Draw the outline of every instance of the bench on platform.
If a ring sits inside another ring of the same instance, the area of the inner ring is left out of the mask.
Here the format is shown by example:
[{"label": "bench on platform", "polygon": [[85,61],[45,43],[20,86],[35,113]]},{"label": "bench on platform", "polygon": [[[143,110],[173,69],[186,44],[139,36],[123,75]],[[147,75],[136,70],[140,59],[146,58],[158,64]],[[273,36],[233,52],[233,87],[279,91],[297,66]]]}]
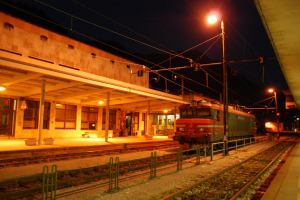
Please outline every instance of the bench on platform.
[{"label": "bench on platform", "polygon": [[25,145],[30,146],[35,146],[37,144],[37,140],[34,138],[30,138],[23,140],[25,141]]},{"label": "bench on platform", "polygon": [[148,140],[152,140],[153,139],[153,135],[144,135],[145,139]]},{"label": "bench on platform", "polygon": [[54,139],[52,138],[44,138],[44,144],[47,145],[53,145],[54,141]]}]

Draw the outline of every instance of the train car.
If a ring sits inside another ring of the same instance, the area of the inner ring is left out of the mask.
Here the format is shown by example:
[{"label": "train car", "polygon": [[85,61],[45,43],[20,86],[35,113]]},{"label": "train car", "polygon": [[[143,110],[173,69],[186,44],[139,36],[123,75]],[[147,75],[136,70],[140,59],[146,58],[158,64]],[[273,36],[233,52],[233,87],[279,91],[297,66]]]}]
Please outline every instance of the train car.
[{"label": "train car", "polygon": [[[223,115],[223,105],[219,103],[204,103],[200,101],[195,101],[189,105],[185,105],[180,107],[180,118],[176,120],[176,130],[174,140],[178,141],[181,143],[198,143],[207,144],[213,142],[223,141],[224,136]],[[234,139],[253,136],[256,131],[255,120],[255,116],[251,114],[242,111],[234,107],[229,106],[228,111],[228,140]]]}]

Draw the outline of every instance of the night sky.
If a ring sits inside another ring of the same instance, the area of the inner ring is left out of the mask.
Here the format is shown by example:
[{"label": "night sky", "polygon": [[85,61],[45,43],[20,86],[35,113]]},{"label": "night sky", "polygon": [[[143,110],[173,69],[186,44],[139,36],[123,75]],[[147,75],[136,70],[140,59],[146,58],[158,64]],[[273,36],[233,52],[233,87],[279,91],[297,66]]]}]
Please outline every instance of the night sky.
[{"label": "night sky", "polygon": [[[95,39],[123,50],[122,55],[125,51],[156,63],[170,56],[157,50],[159,48],[169,52],[173,51],[180,52],[207,40],[220,33],[219,25],[207,26],[205,19],[208,13],[212,11],[219,11],[225,23],[227,54],[227,60],[257,59],[261,56],[264,57],[264,64],[265,72],[264,83],[262,79],[262,65],[257,61],[229,65],[229,85],[232,90],[228,92],[232,103],[242,103],[250,105],[257,100],[263,98],[265,87],[275,86],[281,89],[287,89],[285,81],[268,38],[252,0],[221,0],[217,1],[209,0],[153,0],[149,1],[133,0],[111,0],[107,1],[91,0],[87,1],[81,0],[50,0],[44,1],[40,0],[24,1],[17,0],[1,1],[1,10],[53,30],[60,32],[69,36],[97,46],[97,42],[92,42],[81,35],[86,35]],[[199,58],[213,42],[196,48],[184,55],[192,58],[200,63],[221,61],[221,41],[219,40],[204,56]],[[200,72],[191,71],[178,72],[200,82],[204,81]],[[205,68],[215,78],[222,81],[220,66]],[[210,93],[209,89],[186,84],[192,89],[215,98],[219,95]],[[164,67],[169,66],[177,66],[184,62],[174,58],[169,64],[165,63]],[[221,86],[212,82],[211,88],[221,92]],[[139,44],[141,42],[146,43],[155,47],[156,49],[143,45]],[[149,67],[155,67],[144,61],[139,61]],[[256,93],[246,101],[250,93]],[[164,75],[170,77],[170,73]],[[90,24],[83,22],[87,20]],[[138,39],[138,43],[133,41]]]}]

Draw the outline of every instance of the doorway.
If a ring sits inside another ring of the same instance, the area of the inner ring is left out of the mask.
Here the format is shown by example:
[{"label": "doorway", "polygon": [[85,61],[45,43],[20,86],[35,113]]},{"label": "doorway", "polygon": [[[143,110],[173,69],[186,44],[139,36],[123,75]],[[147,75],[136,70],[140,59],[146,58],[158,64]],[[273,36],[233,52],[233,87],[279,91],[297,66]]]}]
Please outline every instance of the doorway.
[{"label": "doorway", "polygon": [[125,136],[131,135],[132,121],[132,113],[127,113],[126,116],[126,131]]},{"label": "doorway", "polygon": [[16,101],[15,99],[5,98],[0,97],[0,136],[6,137],[10,137],[14,136],[13,131],[15,116]]}]

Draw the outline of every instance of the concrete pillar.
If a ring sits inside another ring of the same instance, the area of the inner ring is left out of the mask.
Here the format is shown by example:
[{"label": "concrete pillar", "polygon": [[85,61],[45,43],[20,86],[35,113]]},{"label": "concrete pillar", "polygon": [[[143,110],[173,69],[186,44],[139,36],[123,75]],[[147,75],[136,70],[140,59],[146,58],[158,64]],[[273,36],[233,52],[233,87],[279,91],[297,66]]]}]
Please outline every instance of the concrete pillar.
[{"label": "concrete pillar", "polygon": [[79,134],[81,130],[81,120],[82,122],[81,118],[82,110],[82,105],[77,105],[77,109],[75,110],[77,110],[76,117],[76,130]]},{"label": "concrete pillar", "polygon": [[176,113],[177,109],[178,108],[174,107],[174,121],[173,126],[174,134],[175,136],[176,128]]},{"label": "concrete pillar", "polygon": [[24,137],[23,134],[23,121],[24,111],[25,110],[21,109],[21,101],[23,100],[17,99],[17,104],[16,119],[15,136],[15,138],[20,138]]},{"label": "concrete pillar", "polygon": [[41,92],[39,106],[39,113],[38,130],[38,145],[41,145],[42,143],[43,136],[42,135],[44,113],[44,109],[45,93],[45,79],[42,79],[41,88]]},{"label": "concrete pillar", "polygon": [[165,132],[166,132],[168,124],[168,114],[166,114],[165,117],[165,128],[164,126]]},{"label": "concrete pillar", "polygon": [[50,119],[49,130],[51,134],[51,137],[53,137],[52,135],[54,131],[55,133],[55,124],[56,108],[56,102],[52,101],[50,107]]},{"label": "concrete pillar", "polygon": [[144,123],[143,118],[143,112],[139,112],[139,130],[137,136],[141,136],[142,131],[144,130],[144,126],[143,121]]},{"label": "concrete pillar", "polygon": [[100,137],[102,134],[102,119],[103,121],[102,116],[103,112],[103,108],[102,107],[98,109],[98,118],[97,127],[98,133],[97,137]]},{"label": "concrete pillar", "polygon": [[107,92],[106,108],[105,124],[105,142],[108,142],[108,138],[109,122],[109,108],[110,98],[110,94],[111,93]]},{"label": "concrete pillar", "polygon": [[146,130],[145,128],[146,132],[146,135],[150,135],[150,101],[147,102],[147,106],[146,121]]}]

